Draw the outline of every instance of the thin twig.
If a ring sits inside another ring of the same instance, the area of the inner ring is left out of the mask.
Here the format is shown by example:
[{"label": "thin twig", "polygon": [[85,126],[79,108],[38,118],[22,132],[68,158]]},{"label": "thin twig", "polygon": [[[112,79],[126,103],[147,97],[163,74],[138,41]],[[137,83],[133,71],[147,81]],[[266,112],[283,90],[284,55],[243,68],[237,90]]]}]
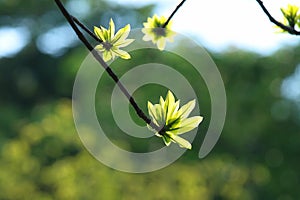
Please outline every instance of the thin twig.
[{"label": "thin twig", "polygon": [[80,30],[78,28],[73,20],[74,19],[68,12],[60,0],[54,0],[60,10],[75,32],[78,37],[81,41],[87,48],[92,54],[94,57],[101,65],[115,82],[123,93],[127,98],[135,110],[138,116],[142,119],[153,128],[158,131],[161,129],[150,120],[139,107],[134,99],[129,93],[122,83],[120,82],[118,77],[117,76],[102,58],[94,49],[93,47],[84,36]]},{"label": "thin twig", "polygon": [[174,11],[172,13],[162,27],[163,28],[165,28],[169,23],[172,18],[183,4],[184,4],[186,0],[182,0],[180,4],[178,4]]},{"label": "thin twig", "polygon": [[75,17],[71,15],[72,18],[75,23],[79,26],[94,39],[100,43],[104,42],[99,38],[92,32],[83,24]]},{"label": "thin twig", "polygon": [[264,5],[262,1],[260,0],[256,0],[264,12],[268,17],[271,22],[278,26],[282,29],[286,31],[291,34],[296,35],[300,35],[300,32],[294,29],[293,27],[287,26],[278,21],[273,17],[272,16]]}]

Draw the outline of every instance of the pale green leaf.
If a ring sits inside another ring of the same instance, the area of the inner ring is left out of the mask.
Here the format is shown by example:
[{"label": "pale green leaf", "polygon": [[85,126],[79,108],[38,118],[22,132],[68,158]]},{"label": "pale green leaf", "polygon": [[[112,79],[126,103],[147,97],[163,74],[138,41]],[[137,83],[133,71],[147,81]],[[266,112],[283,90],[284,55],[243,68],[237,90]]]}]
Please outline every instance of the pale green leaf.
[{"label": "pale green leaf", "polygon": [[168,116],[166,122],[166,123],[168,126],[171,122],[172,124],[172,121],[176,120],[177,117],[178,119],[177,115],[178,117],[177,113],[179,106],[180,101],[179,100],[175,102],[176,103],[172,105],[174,106],[169,107],[168,110]]},{"label": "pale green leaf", "polygon": [[[175,99],[171,91],[169,90],[166,97],[164,109],[165,110],[167,115],[166,120],[167,122],[168,120],[171,116],[173,113],[173,108],[175,103]],[[172,110],[171,112],[169,111]]]},{"label": "pale green leaf", "polygon": [[171,138],[173,141],[174,142],[178,144],[179,144],[180,147],[190,149],[192,148],[192,146],[189,141],[186,140],[180,137],[175,135],[171,135]]},{"label": "pale green leaf", "polygon": [[190,113],[191,113],[195,106],[195,99],[190,101],[189,102],[181,107],[178,111],[178,115],[182,118],[187,118]]},{"label": "pale green leaf", "polygon": [[164,38],[160,38],[157,42],[157,46],[160,51],[164,50],[166,45],[166,39]]},{"label": "pale green leaf", "polygon": [[162,109],[160,105],[158,104],[152,105],[151,102],[148,102],[148,110],[149,114],[153,121],[154,122],[158,125],[162,124],[163,122],[162,113]]},{"label": "pale green leaf", "polygon": [[115,26],[113,21],[112,18],[110,20],[108,34],[110,39],[112,39],[114,36],[115,30]]},{"label": "pale green leaf", "polygon": [[112,52],[105,50],[103,53],[103,60],[106,62],[112,59],[113,57]]},{"label": "pale green leaf", "polygon": [[117,41],[121,41],[125,40],[128,36],[130,32],[130,24],[127,24],[126,26],[122,28],[117,32],[115,36],[112,40],[113,43],[116,43]]},{"label": "pale green leaf", "polygon": [[96,46],[95,49],[102,52],[106,50],[105,49],[102,44],[100,44]]},{"label": "pale green leaf", "polygon": [[99,27],[94,26],[94,32],[98,38],[99,38],[103,41],[105,41],[105,38],[102,31]]},{"label": "pale green leaf", "polygon": [[117,41],[114,45],[118,47],[125,47],[132,43],[134,40],[135,39],[127,39],[125,40],[121,40]]},{"label": "pale green leaf", "polygon": [[197,127],[201,122],[203,119],[203,117],[199,116],[195,116],[190,118],[184,119],[179,123],[175,125],[177,126],[171,127],[174,129],[170,131],[177,135],[179,135],[190,131]]},{"label": "pale green leaf", "polygon": [[130,59],[131,58],[130,54],[129,54],[125,51],[118,49],[117,50],[113,50],[113,52],[123,59]]}]

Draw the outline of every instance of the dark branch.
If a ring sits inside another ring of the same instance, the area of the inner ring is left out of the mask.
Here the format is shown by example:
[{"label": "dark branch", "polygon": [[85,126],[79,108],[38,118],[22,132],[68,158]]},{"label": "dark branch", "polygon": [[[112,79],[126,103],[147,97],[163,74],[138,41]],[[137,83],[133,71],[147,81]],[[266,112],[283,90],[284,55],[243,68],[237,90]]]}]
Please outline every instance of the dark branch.
[{"label": "dark branch", "polygon": [[92,32],[83,24],[75,17],[71,15],[72,18],[75,23],[79,26],[94,39],[100,43],[104,42],[100,39]]},{"label": "dark branch", "polygon": [[[117,76],[102,58],[94,49],[93,47],[84,36],[80,30],[78,28],[75,23],[74,17],[71,16],[65,8],[63,4],[62,4],[60,0],[54,0],[57,5],[62,13],[69,23],[72,28],[75,32],[78,37],[81,41],[92,54],[94,57],[101,65],[115,82],[123,93],[127,98],[135,110],[138,116],[142,119],[153,128],[158,131],[161,129],[153,123],[151,121],[138,106],[134,99],[129,93],[122,83],[120,82],[118,77]],[[86,31],[88,30],[85,26],[84,26],[77,20],[79,22],[78,25]],[[89,32],[91,33],[92,32],[88,31],[89,34]]]},{"label": "dark branch", "polygon": [[276,20],[275,19],[269,12],[266,8],[261,0],[256,0],[264,12],[268,17],[270,21],[282,29],[286,31],[291,34],[296,35],[300,35],[300,32],[294,29],[293,27],[287,26]]},{"label": "dark branch", "polygon": [[165,28],[169,23],[172,18],[183,4],[184,4],[186,0],[182,0],[180,4],[178,4],[176,8],[169,17],[162,27],[163,28]]},{"label": "dark branch", "polygon": [[93,47],[92,46],[87,40],[78,28],[74,22],[72,17],[68,12],[63,5],[60,0],[55,0],[56,3],[62,13],[67,20],[70,25],[75,32],[78,37],[85,45],[88,49],[88,50],[92,52],[93,51]]}]

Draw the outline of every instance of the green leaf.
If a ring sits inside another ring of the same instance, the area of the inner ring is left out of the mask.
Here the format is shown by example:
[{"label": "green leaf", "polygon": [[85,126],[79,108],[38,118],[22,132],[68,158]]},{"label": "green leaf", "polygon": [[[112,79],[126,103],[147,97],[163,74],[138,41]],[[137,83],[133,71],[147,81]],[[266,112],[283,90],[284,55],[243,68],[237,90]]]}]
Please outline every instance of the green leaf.
[{"label": "green leaf", "polygon": [[164,143],[167,145],[165,146],[169,146],[171,143],[171,138],[169,136],[165,135],[162,136]]},{"label": "green leaf", "polygon": [[191,113],[195,106],[195,102],[197,101],[193,100],[191,101],[190,101],[186,104],[181,107],[178,112],[179,116],[182,118],[187,118],[190,113]]},{"label": "green leaf", "polygon": [[192,148],[192,145],[186,140],[180,137],[175,135],[171,135],[171,138],[175,143],[179,144],[180,147],[190,149]]},{"label": "green leaf", "polygon": [[130,54],[125,51],[119,49],[117,50],[113,50],[114,52],[115,53],[120,57],[123,59],[130,59],[131,58]]},{"label": "green leaf", "polygon": [[127,46],[133,42],[135,40],[133,39],[128,39],[124,40],[120,40],[115,43],[115,46],[119,47],[123,47]]},{"label": "green leaf", "polygon": [[107,51],[105,50],[102,55],[103,55],[103,60],[106,62],[112,59],[113,56],[111,52],[109,51]]},{"label": "green leaf", "polygon": [[128,36],[130,32],[130,24],[126,25],[123,29],[122,27],[116,34],[112,40],[113,43],[114,41],[114,43],[118,41],[124,41]]},{"label": "green leaf", "polygon": [[171,127],[174,129],[170,131],[177,135],[179,135],[190,131],[197,127],[201,122],[203,119],[203,117],[199,116],[195,116],[193,117],[184,119],[175,127]]},{"label": "green leaf", "polygon": [[105,38],[101,29],[95,26],[94,27],[94,32],[98,38],[99,38],[103,41],[105,41]]},{"label": "green leaf", "polygon": [[164,50],[166,45],[166,40],[164,38],[160,38],[157,42],[157,46],[160,51]]},{"label": "green leaf", "polygon": [[108,32],[109,38],[113,38],[114,36],[115,30],[115,26],[113,21],[112,18],[110,20]]}]

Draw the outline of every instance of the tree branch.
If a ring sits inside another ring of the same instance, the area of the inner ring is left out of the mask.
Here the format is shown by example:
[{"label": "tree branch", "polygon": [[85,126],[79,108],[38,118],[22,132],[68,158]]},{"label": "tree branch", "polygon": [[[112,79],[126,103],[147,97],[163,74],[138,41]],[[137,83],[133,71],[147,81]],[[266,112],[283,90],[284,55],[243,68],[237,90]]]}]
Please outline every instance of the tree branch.
[{"label": "tree branch", "polygon": [[273,17],[272,16],[264,5],[262,1],[260,0],[256,0],[264,12],[268,17],[271,22],[278,26],[282,29],[293,35],[300,35],[300,32],[294,29],[293,27],[287,26],[278,21]]},{"label": "tree branch", "polygon": [[163,28],[165,28],[169,23],[172,18],[183,4],[184,4],[186,0],[182,0],[180,4],[178,4],[174,11],[172,13],[162,27]]},{"label": "tree branch", "polygon": [[135,110],[138,116],[142,119],[153,128],[158,131],[160,131],[160,128],[152,122],[150,118],[147,117],[144,113],[139,107],[134,99],[129,93],[122,83],[120,82],[118,77],[117,76],[102,58],[88,41],[81,32],[76,25],[75,22],[88,33],[94,38],[93,33],[75,18],[70,15],[60,0],[54,0],[60,10],[78,37],[81,41],[92,54],[94,57],[101,65],[115,82],[123,93],[127,98]]},{"label": "tree branch", "polygon": [[92,32],[83,24],[75,17],[71,15],[69,16],[71,16],[73,21],[79,26],[94,39],[100,43],[104,42],[99,38]]}]

